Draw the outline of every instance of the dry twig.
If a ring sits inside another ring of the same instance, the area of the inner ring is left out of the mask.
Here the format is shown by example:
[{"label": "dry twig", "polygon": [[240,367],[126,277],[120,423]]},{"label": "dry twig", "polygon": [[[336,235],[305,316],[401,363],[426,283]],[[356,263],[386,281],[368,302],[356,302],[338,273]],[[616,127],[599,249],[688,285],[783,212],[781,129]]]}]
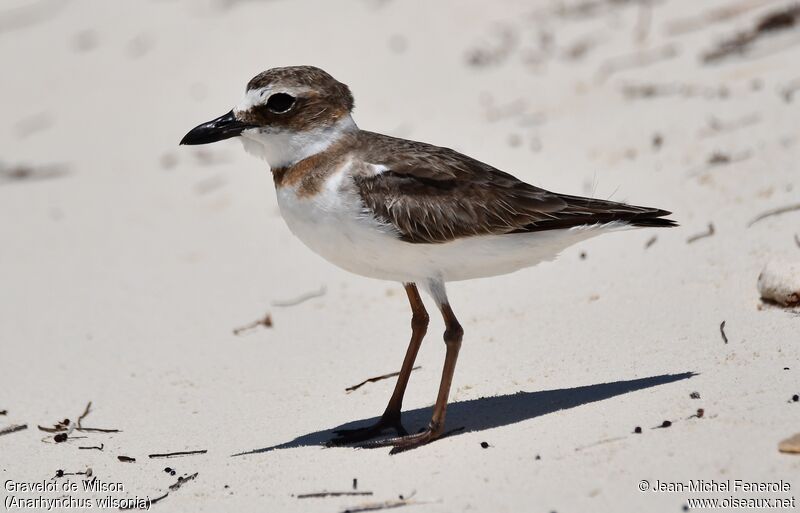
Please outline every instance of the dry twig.
[{"label": "dry twig", "polygon": [[[179,477],[177,482],[169,486],[169,490],[174,491],[178,490],[183,484],[189,481],[193,480],[197,477],[198,473],[195,473],[186,477]],[[161,501],[167,497],[170,492],[168,491],[162,495],[150,500],[148,505],[145,506],[148,510],[151,505]],[[122,507],[119,509],[142,509],[135,507],[130,508],[126,507]]]},{"label": "dry twig", "polygon": [[602,445],[619,441],[623,440],[627,437],[614,437],[600,440],[596,442],[583,446],[576,447],[575,450],[577,452],[590,448],[600,445]]},{"label": "dry twig", "polygon": [[750,157],[750,151],[744,151],[744,152],[734,155],[718,152],[713,153],[708,159],[707,163],[709,167],[719,166],[726,165],[744,160]]},{"label": "dry twig", "polygon": [[723,320],[720,325],[719,328],[722,338],[725,344],[729,343],[728,342],[728,338],[725,332],[725,329],[726,321]]},{"label": "dry twig", "polygon": [[242,326],[233,330],[233,334],[237,336],[246,331],[248,331],[258,327],[259,326],[263,326],[269,328],[273,326],[272,318],[270,313],[266,313],[264,317],[258,320],[244,326]]},{"label": "dry twig", "polygon": [[[751,30],[738,33],[727,39],[722,41],[703,55],[703,63],[712,63],[733,55],[743,55],[751,51],[758,40],[768,34],[794,27],[800,19],[800,5],[794,5],[778,10],[771,11],[761,18]],[[795,45],[800,40],[790,43]]]},{"label": "dry twig", "polygon": [[322,492],[316,492],[296,495],[296,499],[315,498],[333,497],[346,496],[372,496],[374,492],[368,491],[339,491],[331,492],[326,491]]},{"label": "dry twig", "polygon": [[37,426],[40,431],[51,433],[57,433],[61,432],[68,431],[70,424],[70,419],[65,419],[56,423],[55,423],[53,427],[46,427],[39,425]]},{"label": "dry twig", "polygon": [[[397,372],[390,373],[375,377],[369,378],[363,381],[356,385],[348,387],[345,389],[348,393],[358,389],[359,388],[368,383],[374,382],[398,376],[399,375],[399,371]],[[422,367],[420,366],[412,367],[412,371],[416,370]]]},{"label": "dry twig", "polygon": [[700,239],[712,236],[715,234],[715,228],[713,223],[709,223],[707,231],[702,233],[696,234],[687,238],[687,244],[690,244]]},{"label": "dry twig", "polygon": [[276,307],[288,307],[297,305],[314,298],[321,297],[325,295],[327,290],[325,285],[322,285],[319,290],[306,293],[292,299],[283,301],[273,301],[271,304]]},{"label": "dry twig", "polygon": [[177,482],[169,486],[170,491],[176,491],[187,482],[194,480],[198,476],[198,472],[194,472],[196,473],[190,475],[186,477],[178,477]]},{"label": "dry twig", "polygon": [[41,180],[57,178],[65,175],[69,172],[66,166],[61,165],[43,166],[33,166],[21,164],[9,166],[0,164],[0,184],[5,183],[31,181]]},{"label": "dry twig", "polygon": [[415,504],[423,504],[412,500],[413,494],[407,498],[401,497],[397,500],[392,500],[374,503],[367,503],[357,506],[345,509],[340,513],[358,513],[382,510],[387,509],[392,509]]},{"label": "dry twig", "polygon": [[16,432],[27,429],[27,424],[17,425],[16,424],[7,427],[0,430],[0,436]]},{"label": "dry twig", "polygon": [[767,4],[775,0],[745,0],[735,4],[727,5],[709,10],[704,12],[699,16],[672,21],[667,24],[667,32],[671,35],[676,35],[704,28],[710,24],[727,21],[744,13]]},{"label": "dry twig", "polygon": [[747,226],[748,228],[759,222],[764,219],[771,217],[795,211],[800,210],[800,203],[798,203],[766,211],[752,219]]},{"label": "dry twig", "polygon": [[91,408],[92,402],[90,401],[85,408],[82,414],[78,418],[77,422],[73,423],[67,418],[54,424],[54,427],[46,427],[39,425],[37,426],[39,430],[50,433],[66,433],[68,436],[74,430],[81,432],[92,432],[113,433],[122,432],[118,429],[95,428],[83,427],[80,422],[91,412]]},{"label": "dry twig", "polygon": [[190,455],[203,454],[207,453],[207,450],[197,450],[193,451],[182,451],[167,453],[161,453],[151,454],[147,456],[152,459],[161,458],[170,458]]},{"label": "dry twig", "polygon": [[78,417],[77,422],[77,428],[81,429],[81,423],[84,418],[90,413],[92,403],[93,402],[89,401],[86,406],[84,412]]}]

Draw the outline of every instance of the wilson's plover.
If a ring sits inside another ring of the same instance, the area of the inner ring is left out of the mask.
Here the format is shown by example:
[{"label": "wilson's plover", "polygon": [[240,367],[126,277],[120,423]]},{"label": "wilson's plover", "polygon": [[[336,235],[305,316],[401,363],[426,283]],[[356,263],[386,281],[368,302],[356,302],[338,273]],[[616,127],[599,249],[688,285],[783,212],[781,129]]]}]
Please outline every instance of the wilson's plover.
[{"label": "wilson's plover", "polygon": [[[291,231],[316,253],[340,267],[360,275],[403,283],[412,309],[412,336],[392,395],[379,423],[362,429],[339,431],[332,444],[364,442],[393,427],[399,436],[362,445],[393,445],[392,453],[430,442],[443,434],[447,402],[463,332],[446,296],[445,282],[505,274],[555,258],[565,248],[599,234],[628,227],[671,227],[676,222],[665,218],[669,211],[550,192],[523,182],[513,176],[450,149],[360,130],[351,117],[354,103],[349,88],[319,68],[307,66],[269,69],[249,81],[243,100],[227,114],[191,129],[180,144],[206,144],[238,136],[246,151],[266,160],[272,171],[280,210]],[[446,355],[439,389],[429,427],[420,433],[408,435],[400,422],[402,401],[412,368],[430,319],[418,291],[418,285],[432,297],[444,318]]]}]

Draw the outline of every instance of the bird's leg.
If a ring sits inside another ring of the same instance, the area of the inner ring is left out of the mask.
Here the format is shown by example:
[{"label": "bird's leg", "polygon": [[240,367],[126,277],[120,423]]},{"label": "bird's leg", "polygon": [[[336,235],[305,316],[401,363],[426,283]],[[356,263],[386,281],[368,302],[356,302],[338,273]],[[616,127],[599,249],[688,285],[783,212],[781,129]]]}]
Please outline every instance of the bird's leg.
[{"label": "bird's leg", "polygon": [[414,363],[429,323],[429,316],[425,308],[415,283],[406,283],[404,285],[412,311],[412,335],[393,393],[381,418],[374,424],[365,428],[341,430],[334,431],[337,437],[329,442],[332,445],[347,444],[366,440],[376,437],[387,429],[393,428],[400,435],[408,434],[401,423],[401,410],[404,395]]},{"label": "bird's leg", "polygon": [[412,311],[412,336],[392,395],[382,416],[381,421],[385,420],[388,424],[396,427],[399,433],[403,434],[405,431],[400,422],[401,410],[404,396],[413,367],[415,361],[423,339],[426,333],[429,322],[429,316],[425,308],[415,283],[408,283],[404,285]]},{"label": "bird's leg", "polygon": [[[436,439],[442,435],[444,428],[448,398],[463,334],[463,330],[445,297],[439,306],[445,322],[446,328],[444,339],[446,346],[446,356],[438,393],[431,421],[426,429],[416,434],[398,437],[369,443],[370,448],[390,445],[394,446],[391,452],[393,454],[418,447]],[[444,296],[443,288],[440,296]]]}]

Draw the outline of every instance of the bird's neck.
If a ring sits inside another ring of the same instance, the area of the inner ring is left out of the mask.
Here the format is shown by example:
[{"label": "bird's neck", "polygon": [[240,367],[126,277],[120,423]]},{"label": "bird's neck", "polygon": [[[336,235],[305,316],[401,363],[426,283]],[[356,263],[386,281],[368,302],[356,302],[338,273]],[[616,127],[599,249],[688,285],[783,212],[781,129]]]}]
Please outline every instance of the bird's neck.
[{"label": "bird's neck", "polygon": [[243,132],[241,139],[246,151],[267,161],[273,171],[291,167],[304,160],[324,152],[339,141],[358,132],[358,128],[348,113],[332,125],[301,131],[294,131],[284,130],[277,132],[250,130]]}]

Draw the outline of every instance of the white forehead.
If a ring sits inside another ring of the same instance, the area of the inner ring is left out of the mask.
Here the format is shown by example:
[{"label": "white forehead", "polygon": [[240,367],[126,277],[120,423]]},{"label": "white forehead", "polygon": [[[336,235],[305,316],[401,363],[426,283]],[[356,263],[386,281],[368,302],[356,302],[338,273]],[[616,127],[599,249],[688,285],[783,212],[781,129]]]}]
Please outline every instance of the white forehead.
[{"label": "white forehead", "polygon": [[285,93],[296,97],[311,90],[306,87],[290,87],[278,85],[271,85],[256,89],[251,89],[247,91],[237,106],[233,109],[235,113],[249,111],[252,107],[266,103],[270,96],[275,93]]}]

